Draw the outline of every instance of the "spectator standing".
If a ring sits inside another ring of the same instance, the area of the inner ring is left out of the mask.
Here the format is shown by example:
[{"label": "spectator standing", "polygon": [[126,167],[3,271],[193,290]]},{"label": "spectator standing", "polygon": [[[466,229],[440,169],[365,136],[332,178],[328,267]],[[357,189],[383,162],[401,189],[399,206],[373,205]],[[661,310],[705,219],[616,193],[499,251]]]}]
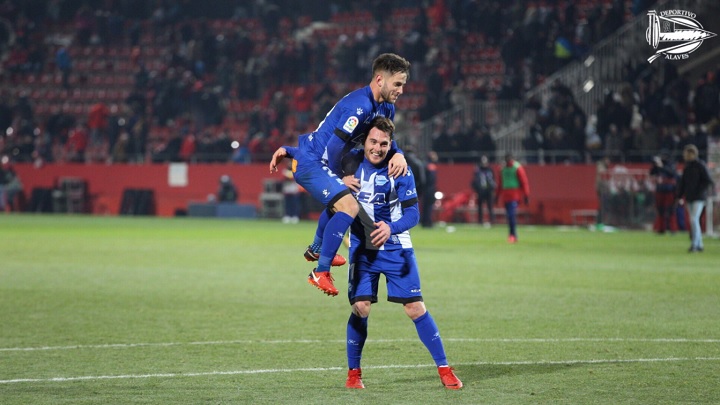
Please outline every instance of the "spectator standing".
[{"label": "spectator standing", "polygon": [[55,56],[55,63],[58,69],[62,75],[62,84],[64,89],[69,89],[69,78],[72,71],[72,60],[69,52],[67,48],[63,46],[58,49]]},{"label": "spectator standing", "polygon": [[409,167],[412,169],[418,196],[421,200],[423,198],[425,190],[426,182],[425,164],[421,158],[417,154],[413,146],[409,146],[405,148],[405,157]]},{"label": "spectator standing", "polygon": [[668,229],[672,232],[677,231],[677,224],[675,216],[675,196],[678,176],[674,166],[666,153],[661,156],[655,156],[653,159],[653,165],[650,170],[650,174],[656,184],[655,193],[655,199],[656,215],[654,227],[659,234],[664,234]]},{"label": "spectator standing", "polygon": [[220,183],[219,188],[217,194],[217,202],[226,202],[233,203],[237,201],[239,194],[236,187],[228,175],[222,175],[220,178]]},{"label": "spectator standing", "polygon": [[506,214],[509,231],[508,242],[513,244],[517,242],[517,209],[521,201],[528,206],[530,192],[528,180],[523,166],[516,160],[510,152],[505,155],[505,165],[501,170],[497,187],[496,203],[501,199],[506,210]]},{"label": "spectator standing", "polygon": [[604,228],[605,215],[606,204],[609,192],[608,181],[607,177],[610,169],[610,158],[604,155],[596,164],[595,188],[598,200],[598,210],[596,220],[596,228],[600,229]]},{"label": "spectator standing", "polygon": [[[493,170],[490,166],[488,157],[484,155],[480,159],[480,163],[476,166],[471,184],[473,189],[477,195],[478,219],[478,223],[485,223],[488,226],[494,223],[493,201],[494,201],[493,195],[495,187],[497,186]],[[484,222],[483,207],[486,207],[488,211],[488,221]]]},{"label": "spectator standing", "polygon": [[425,183],[422,200],[421,221],[421,226],[425,228],[431,228],[433,225],[433,209],[436,199],[435,194],[437,190],[437,168],[438,156],[436,152],[430,151],[428,154],[428,160],[425,166]]},{"label": "spectator standing", "polygon": [[691,244],[688,253],[702,252],[704,250],[701,225],[700,220],[708,196],[713,193],[714,183],[704,162],[699,159],[699,153],[698,149],[694,144],[686,145],[683,151],[683,156],[685,163],[683,171],[677,190],[677,196],[681,205],[687,202],[690,222]]},{"label": "spectator standing", "polygon": [[21,182],[11,164],[8,156],[3,156],[0,159],[0,212],[8,211],[15,211],[19,208],[15,206],[15,196],[22,191],[23,187]]},{"label": "spectator standing", "polygon": [[129,135],[127,131],[123,129],[118,137],[117,141],[113,144],[110,156],[111,163],[127,163],[129,159],[128,154],[128,147],[130,139]]},{"label": "spectator standing", "polygon": [[68,135],[68,140],[65,146],[66,157],[68,161],[80,163],[85,162],[85,154],[88,144],[88,133],[86,123],[78,122],[73,130],[71,130]]},{"label": "spectator standing", "polygon": [[284,200],[284,206],[285,212],[281,222],[285,223],[290,223],[295,224],[299,222],[301,207],[301,188],[294,180],[291,165],[290,163],[287,168],[283,172],[284,180],[283,178],[282,189]]},{"label": "spectator standing", "polygon": [[94,144],[100,144],[106,140],[106,133],[108,129],[108,121],[110,114],[110,110],[104,102],[100,101],[91,106],[88,115],[88,127],[90,131],[90,141]]}]

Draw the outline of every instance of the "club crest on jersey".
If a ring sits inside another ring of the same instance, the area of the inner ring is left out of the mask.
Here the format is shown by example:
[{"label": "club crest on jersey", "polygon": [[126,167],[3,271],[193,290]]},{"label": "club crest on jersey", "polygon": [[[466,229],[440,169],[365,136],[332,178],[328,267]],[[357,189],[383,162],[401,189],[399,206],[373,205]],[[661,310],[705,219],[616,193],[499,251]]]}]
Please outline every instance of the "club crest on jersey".
[{"label": "club crest on jersey", "polygon": [[388,181],[387,177],[383,176],[376,176],[374,182],[376,186],[381,186],[385,185]]},{"label": "club crest on jersey", "polygon": [[347,120],[343,126],[343,130],[352,133],[359,123],[359,119],[354,116],[350,116]]}]

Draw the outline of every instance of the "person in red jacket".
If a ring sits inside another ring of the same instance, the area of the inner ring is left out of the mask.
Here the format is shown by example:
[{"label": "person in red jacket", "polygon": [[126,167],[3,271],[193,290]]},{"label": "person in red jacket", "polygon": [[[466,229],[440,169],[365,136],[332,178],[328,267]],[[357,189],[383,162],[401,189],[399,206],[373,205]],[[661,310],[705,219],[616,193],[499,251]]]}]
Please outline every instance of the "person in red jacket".
[{"label": "person in red jacket", "polygon": [[497,185],[496,200],[496,204],[502,199],[506,212],[507,221],[509,228],[508,243],[517,243],[516,216],[518,206],[521,200],[526,206],[529,202],[530,190],[526,173],[522,165],[516,161],[511,153],[505,154],[505,165],[501,168],[499,179]]}]

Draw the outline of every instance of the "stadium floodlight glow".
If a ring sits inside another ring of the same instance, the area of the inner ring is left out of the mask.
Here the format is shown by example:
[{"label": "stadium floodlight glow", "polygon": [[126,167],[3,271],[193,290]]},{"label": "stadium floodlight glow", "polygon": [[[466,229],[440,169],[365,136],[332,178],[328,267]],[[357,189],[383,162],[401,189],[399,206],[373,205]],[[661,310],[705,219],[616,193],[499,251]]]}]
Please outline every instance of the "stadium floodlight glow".
[{"label": "stadium floodlight glow", "polygon": [[587,79],[583,85],[583,91],[586,93],[590,92],[594,87],[594,81],[591,79]]}]

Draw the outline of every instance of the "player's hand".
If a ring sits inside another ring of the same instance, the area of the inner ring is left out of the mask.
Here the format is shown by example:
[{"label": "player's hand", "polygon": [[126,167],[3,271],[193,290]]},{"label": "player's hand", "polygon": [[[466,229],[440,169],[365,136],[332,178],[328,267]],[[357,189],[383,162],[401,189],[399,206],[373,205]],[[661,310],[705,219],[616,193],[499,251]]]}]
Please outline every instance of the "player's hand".
[{"label": "player's hand", "polygon": [[343,176],[342,180],[349,189],[356,193],[360,191],[360,183],[359,179],[358,179],[352,175],[348,175],[344,177]]},{"label": "player's hand", "polygon": [[406,175],[408,171],[408,165],[406,160],[404,156],[400,153],[395,153],[390,160],[388,164],[388,173],[390,177],[397,178]]},{"label": "player's hand", "polygon": [[390,238],[391,234],[390,226],[383,221],[378,222],[374,223],[376,229],[372,231],[370,235],[371,237],[371,242],[373,246],[380,247]]},{"label": "player's hand", "polygon": [[277,172],[278,168],[277,167],[282,160],[287,156],[287,151],[284,147],[279,147],[274,153],[270,162],[269,169],[271,174],[272,173]]}]

